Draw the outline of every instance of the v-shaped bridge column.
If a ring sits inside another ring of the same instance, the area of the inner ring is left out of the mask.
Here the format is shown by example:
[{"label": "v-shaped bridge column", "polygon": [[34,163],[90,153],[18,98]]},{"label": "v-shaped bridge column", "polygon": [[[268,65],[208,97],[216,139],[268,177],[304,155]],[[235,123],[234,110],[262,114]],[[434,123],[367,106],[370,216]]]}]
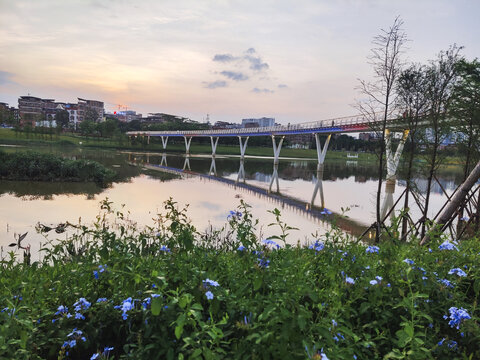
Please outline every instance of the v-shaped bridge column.
[{"label": "v-shaped bridge column", "polygon": [[269,187],[269,192],[272,192],[272,186],[275,181],[277,190],[276,191],[278,194],[279,190],[279,186],[278,167],[278,162],[274,162],[274,166],[272,175]]},{"label": "v-shaped bridge column", "polygon": [[391,140],[391,133],[387,128],[386,130],[385,136],[386,152],[387,178],[387,180],[395,178],[400,159],[404,146],[409,134],[409,130],[404,130],[402,139],[401,139],[394,156],[391,148],[392,147]]},{"label": "v-shaped bridge column", "polygon": [[271,135],[272,139],[274,155],[274,164],[278,164],[279,160],[279,157],[281,149],[285,136],[282,136],[277,146],[275,139],[275,135]]},{"label": "v-shaped bridge column", "polygon": [[166,166],[166,167],[168,166],[167,163],[166,153],[163,153],[162,156],[161,163],[160,161],[160,166]]},{"label": "v-shaped bridge column", "polygon": [[216,153],[216,149],[218,144],[219,137],[216,137],[215,142],[214,141],[213,136],[210,136],[212,149],[212,157],[215,157]]},{"label": "v-shaped bridge column", "polygon": [[185,135],[184,137],[186,149],[186,154],[189,155],[189,150],[192,138],[193,137],[188,137],[188,141],[187,142],[187,138]]},{"label": "v-shaped bridge column", "polygon": [[185,159],[183,169],[184,170],[189,169],[187,170],[191,171],[189,159],[190,159],[189,156],[186,156]]},{"label": "v-shaped bridge column", "polygon": [[318,162],[320,165],[324,163],[324,161],[327,151],[329,143],[331,138],[331,134],[329,134],[325,142],[323,149],[322,148],[320,140],[320,135],[319,133],[315,133],[316,144],[317,152]]},{"label": "v-shaped bridge column", "polygon": [[236,183],[238,183],[241,179],[244,183],[245,181],[245,177],[244,162],[243,158],[241,158],[240,163],[239,171],[238,172]]},{"label": "v-shaped bridge column", "polygon": [[209,171],[209,175],[212,175],[217,176],[217,172],[216,167],[215,158],[216,157],[212,156],[210,169]]},{"label": "v-shaped bridge column", "polygon": [[244,143],[242,145],[242,137],[240,136],[238,136],[239,140],[241,156],[241,159],[243,159],[245,155],[245,152],[246,150],[249,137],[247,136]]},{"label": "v-shaped bridge column", "polygon": [[166,150],[168,140],[168,136],[164,137],[165,136],[161,136],[162,145],[164,150]]},{"label": "v-shaped bridge column", "polygon": [[314,203],[317,193],[319,193],[321,204],[321,208],[324,209],[325,207],[324,195],[323,190],[323,164],[318,164],[317,167],[317,177],[314,190],[310,204],[312,208],[314,204]]},{"label": "v-shaped bridge column", "polygon": [[[382,205],[381,216],[382,221],[386,220],[385,215],[390,211],[394,204],[394,200],[393,195],[394,195],[396,182],[394,176],[393,178],[389,178],[386,180],[385,187],[385,195],[384,200]],[[390,213],[390,217],[393,217],[394,214],[393,211]]]}]

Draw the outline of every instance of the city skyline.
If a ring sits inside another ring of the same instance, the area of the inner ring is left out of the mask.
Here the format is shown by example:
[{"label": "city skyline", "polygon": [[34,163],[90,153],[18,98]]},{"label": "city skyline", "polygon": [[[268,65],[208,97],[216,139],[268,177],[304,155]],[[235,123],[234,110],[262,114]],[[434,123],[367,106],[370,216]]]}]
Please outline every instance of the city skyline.
[{"label": "city skyline", "polygon": [[479,28],[475,18],[480,5],[473,1],[398,1],[392,2],[370,1],[273,1],[259,2],[207,1],[124,2],[104,1],[0,1],[0,100],[16,107],[18,97],[26,94],[65,101],[79,97],[104,101],[106,111],[116,111],[119,104],[141,113],[161,112],[175,114],[202,122],[209,113],[211,121],[237,121],[250,117],[274,117],[279,123],[296,123],[356,114],[352,105],[359,96],[358,79],[372,80],[371,66],[367,62],[373,37],[392,24],[395,17],[400,16],[404,22],[404,29],[410,41],[404,57],[406,61],[425,62],[453,43],[466,47],[462,52],[470,61],[479,54],[480,46],[475,38]]}]

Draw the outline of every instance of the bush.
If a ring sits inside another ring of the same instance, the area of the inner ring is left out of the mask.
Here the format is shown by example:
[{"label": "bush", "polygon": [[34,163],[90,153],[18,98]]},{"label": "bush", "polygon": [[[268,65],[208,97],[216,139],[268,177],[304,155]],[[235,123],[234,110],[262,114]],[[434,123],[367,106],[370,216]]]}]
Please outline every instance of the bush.
[{"label": "bush", "polygon": [[86,160],[78,160],[64,159],[55,155],[38,153],[32,151],[12,153],[0,152],[0,178],[10,180],[50,181],[73,181],[94,182],[101,186],[106,186],[115,179],[116,173],[112,170],[106,168],[102,165],[94,161]]},{"label": "bush", "polygon": [[480,290],[480,272],[477,259],[480,247],[476,240],[444,244],[432,243],[429,249],[410,244],[383,243],[379,247],[343,242],[338,236],[333,243],[318,238],[310,247],[281,246],[272,240],[261,241],[250,236],[256,223],[252,221],[246,205],[230,213],[225,231],[207,235],[199,235],[181,210],[170,200],[165,204],[166,215],[159,215],[155,226],[139,229],[105,200],[94,227],[75,226],[68,239],[50,245],[43,260],[30,265],[16,263],[14,259],[3,262],[0,271],[0,300],[3,310],[0,314],[0,356],[19,359],[83,359],[87,358],[144,359],[156,358],[175,359],[321,359],[323,355],[331,359],[377,359],[480,358],[477,302]]}]

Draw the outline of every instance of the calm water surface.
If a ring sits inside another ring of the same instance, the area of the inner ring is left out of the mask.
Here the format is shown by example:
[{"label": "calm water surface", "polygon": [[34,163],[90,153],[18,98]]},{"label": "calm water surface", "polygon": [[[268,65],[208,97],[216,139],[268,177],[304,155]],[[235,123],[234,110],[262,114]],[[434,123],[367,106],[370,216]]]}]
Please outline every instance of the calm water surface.
[{"label": "calm water surface", "polygon": [[[213,160],[206,156],[193,156],[188,159],[178,154],[151,154],[89,149],[67,149],[41,147],[34,150],[56,153],[66,157],[94,159],[117,171],[121,180],[107,189],[102,189],[93,184],[73,183],[48,183],[0,181],[0,241],[4,256],[14,238],[14,233],[28,233],[25,243],[30,243],[35,254],[44,238],[34,232],[36,223],[53,224],[64,222],[91,224],[98,213],[100,201],[107,198],[118,208],[123,204],[130,213],[130,218],[142,225],[151,225],[156,214],[164,212],[164,202],[171,197],[182,207],[188,205],[188,214],[198,231],[203,232],[209,227],[220,228],[225,225],[229,211],[237,208],[241,199],[250,205],[253,215],[260,220],[257,233],[264,238],[279,233],[277,228],[267,226],[275,220],[268,210],[279,208],[286,223],[299,229],[291,232],[289,243],[312,241],[312,234],[323,234],[331,229],[330,223],[332,216],[322,214],[323,206],[335,214],[345,213],[350,219],[337,221],[339,226],[346,231],[356,234],[360,233],[375,219],[374,208],[377,182],[375,166],[343,160],[337,161],[327,161],[319,172],[315,160],[295,159],[281,159],[277,168],[269,158],[246,158],[242,163],[239,157],[228,157],[218,156]],[[439,177],[441,185],[451,193],[461,179],[461,168],[448,168]],[[446,199],[441,193],[440,185],[436,184],[432,201],[432,216],[442,206]],[[391,197],[392,202],[404,191],[401,173]],[[421,178],[416,181],[420,191],[425,185]],[[20,148],[9,148],[8,152],[24,150]]]}]

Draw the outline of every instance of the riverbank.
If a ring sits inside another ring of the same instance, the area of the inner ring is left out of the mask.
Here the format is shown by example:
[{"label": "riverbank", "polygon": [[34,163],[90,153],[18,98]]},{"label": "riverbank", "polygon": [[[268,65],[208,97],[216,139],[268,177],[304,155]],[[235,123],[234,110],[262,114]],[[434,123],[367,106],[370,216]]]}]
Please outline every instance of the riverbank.
[{"label": "riverbank", "polygon": [[0,151],[0,179],[5,180],[28,181],[59,182],[94,182],[98,185],[105,187],[115,179],[116,173],[112,170],[106,168],[101,164],[94,161],[65,159],[61,157],[50,154],[44,154],[31,151],[8,153]]},{"label": "riverbank", "polygon": [[[148,151],[163,152],[164,150],[161,143],[141,144],[131,145],[127,138],[120,140],[86,137],[73,134],[48,135],[35,135],[32,133],[28,134],[20,132],[16,133],[11,129],[0,129],[0,143],[7,144],[28,146],[29,144],[40,145],[57,145],[64,146],[95,147],[109,149],[113,149],[139,151]],[[326,159],[331,160],[336,160],[340,159],[345,160],[374,162],[378,160],[374,154],[366,153],[356,153],[345,151],[328,151]],[[281,157],[317,159],[317,153],[315,149],[293,149],[284,147],[281,151]],[[271,147],[247,146],[246,155],[253,156],[264,156],[273,157],[273,151]],[[225,145],[219,144],[217,148],[216,153],[220,155],[240,155],[239,145]],[[201,144],[195,143],[195,138],[191,143],[190,154],[211,154],[211,148],[210,144]],[[183,140],[179,143],[169,143],[167,147],[167,152],[178,153],[185,153],[185,146]],[[359,156],[356,158],[349,158],[348,154]]]},{"label": "riverbank", "polygon": [[[244,206],[225,215],[228,225],[224,237],[218,233],[202,236],[189,224],[186,214],[172,201],[166,203],[162,222],[157,226],[140,230],[104,200],[97,224],[91,227],[78,226],[66,240],[55,242],[39,262],[19,264],[13,259],[3,261],[0,267],[0,305],[0,355],[5,358],[28,359],[68,358],[73,359],[104,358],[229,359],[233,358],[320,359],[322,355],[331,359],[416,358],[480,358],[480,330],[477,324],[480,312],[477,306],[480,289],[480,270],[476,261],[480,248],[478,239],[465,240],[460,245],[441,241],[431,243],[428,248],[393,241],[376,246],[347,243],[340,233],[332,232],[306,247],[284,246],[280,230],[279,239],[261,240],[252,231],[255,223]],[[38,228],[45,232],[53,229]]]}]

